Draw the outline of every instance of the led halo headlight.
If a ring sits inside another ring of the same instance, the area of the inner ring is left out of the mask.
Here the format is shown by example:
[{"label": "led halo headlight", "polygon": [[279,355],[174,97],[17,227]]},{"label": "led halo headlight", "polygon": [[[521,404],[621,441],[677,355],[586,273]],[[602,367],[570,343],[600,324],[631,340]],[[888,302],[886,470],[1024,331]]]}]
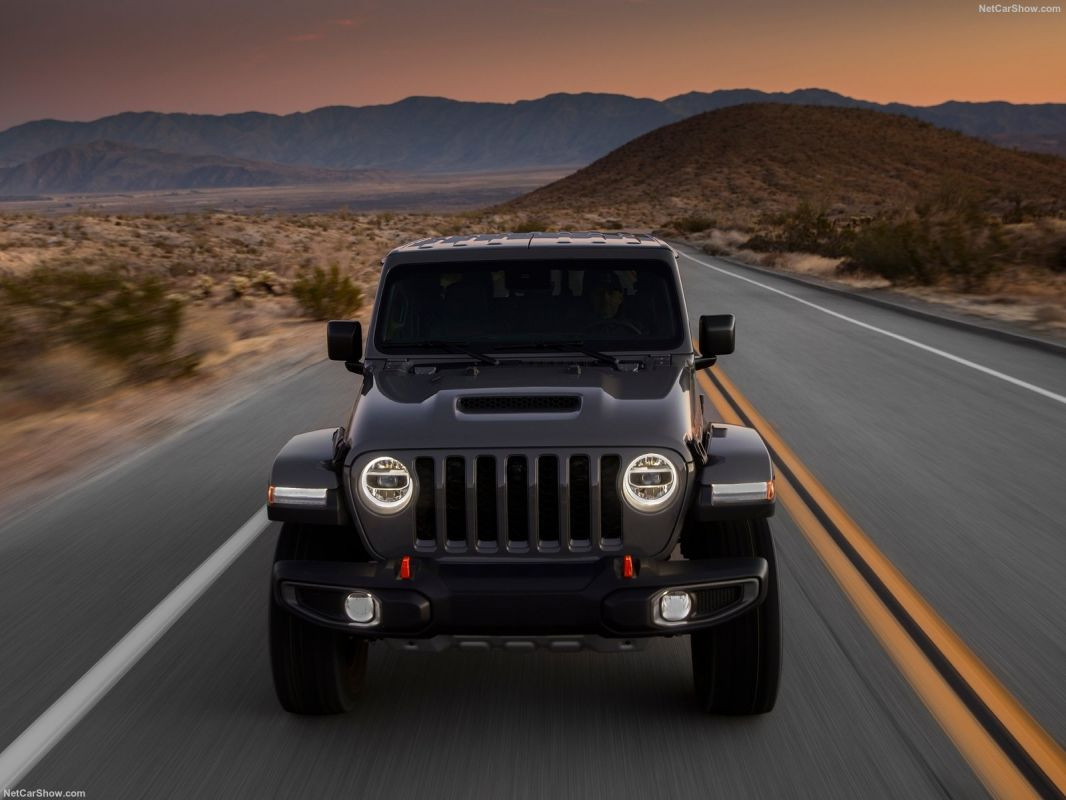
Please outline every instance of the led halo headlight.
[{"label": "led halo headlight", "polygon": [[639,510],[653,510],[667,503],[675,494],[678,483],[676,469],[670,460],[664,456],[653,453],[647,453],[634,458],[626,468],[623,478],[623,493],[630,505]]},{"label": "led halo headlight", "polygon": [[390,456],[383,456],[372,459],[362,470],[359,482],[360,493],[367,506],[377,512],[387,514],[399,512],[409,503],[414,492],[413,485],[409,471],[400,461]]}]

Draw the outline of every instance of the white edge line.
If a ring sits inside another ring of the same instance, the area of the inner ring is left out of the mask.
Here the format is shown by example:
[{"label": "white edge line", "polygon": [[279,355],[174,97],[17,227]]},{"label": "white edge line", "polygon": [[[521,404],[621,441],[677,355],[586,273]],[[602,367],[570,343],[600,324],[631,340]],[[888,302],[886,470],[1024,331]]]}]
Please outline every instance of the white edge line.
[{"label": "white edge line", "polygon": [[863,328],[886,336],[939,356],[959,364],[1028,390],[1047,398],[1066,405],[1066,397],[1039,386],[1022,380],[953,354],[901,335],[869,324],[837,312],[769,285],[701,260],[685,253],[680,255],[696,263],[729,276],[763,288],[825,313]]},{"label": "white edge line", "polygon": [[12,789],[107,693],[145,654],[211,585],[270,524],[263,506],[187,577],[24,731],[0,754],[0,788],[5,792]]}]

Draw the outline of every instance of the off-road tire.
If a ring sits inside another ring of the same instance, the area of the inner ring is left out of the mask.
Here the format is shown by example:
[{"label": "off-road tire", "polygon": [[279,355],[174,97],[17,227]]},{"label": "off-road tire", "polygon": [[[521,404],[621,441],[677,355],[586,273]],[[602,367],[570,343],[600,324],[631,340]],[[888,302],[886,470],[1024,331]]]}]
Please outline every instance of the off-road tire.
[{"label": "off-road tire", "polygon": [[706,525],[687,540],[682,552],[689,558],[740,557],[761,557],[766,559],[769,567],[766,597],[760,605],[738,617],[704,631],[691,634],[691,650],[696,701],[705,712],[727,715],[750,715],[767,713],[773,709],[778,691],[782,649],[776,563],[770,526],[765,519],[724,522]]},{"label": "off-road tire", "polygon": [[[274,686],[279,701],[285,710],[295,714],[316,715],[341,713],[351,710],[362,687],[367,668],[368,641],[363,638],[313,624],[297,616],[278,604],[271,591],[269,615],[269,642]],[[342,529],[285,523],[280,531],[274,561],[296,559],[365,560],[365,555],[353,532]]]}]

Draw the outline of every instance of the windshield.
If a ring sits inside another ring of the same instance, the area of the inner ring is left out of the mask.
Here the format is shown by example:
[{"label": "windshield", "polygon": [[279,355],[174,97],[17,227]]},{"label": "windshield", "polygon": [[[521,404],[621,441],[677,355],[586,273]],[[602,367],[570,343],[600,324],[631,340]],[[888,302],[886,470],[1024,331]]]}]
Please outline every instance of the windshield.
[{"label": "windshield", "polygon": [[561,260],[544,261],[464,262],[400,265],[389,271],[377,315],[376,344],[381,352],[455,352],[447,346],[459,344],[476,351],[539,349],[579,345],[600,350],[646,351],[676,348],[685,341],[672,268],[662,261]]}]

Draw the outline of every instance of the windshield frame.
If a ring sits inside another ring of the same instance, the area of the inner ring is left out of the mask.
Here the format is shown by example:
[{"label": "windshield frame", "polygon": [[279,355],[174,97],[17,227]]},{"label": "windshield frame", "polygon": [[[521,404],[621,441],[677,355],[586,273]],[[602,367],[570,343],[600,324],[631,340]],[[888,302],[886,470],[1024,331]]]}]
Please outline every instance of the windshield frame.
[{"label": "windshield frame", "polygon": [[[413,271],[427,274],[451,272],[457,267],[489,272],[518,267],[550,270],[613,269],[619,271],[641,268],[657,271],[664,281],[665,299],[669,307],[669,316],[677,321],[670,339],[620,340],[586,338],[581,340],[582,347],[608,353],[691,353],[684,297],[675,262],[653,255],[606,257],[607,253],[571,254],[567,257],[501,258],[494,253],[495,258],[405,260],[386,266],[377,295],[372,332],[368,342],[368,357],[446,360],[470,360],[446,347],[430,347],[407,342],[397,344],[383,342],[383,330],[386,323],[385,304],[394,280],[398,277],[406,277]],[[483,353],[514,358],[556,358],[565,353],[581,354],[581,348],[567,349],[553,347],[577,340],[573,333],[560,332],[558,339],[544,338],[529,341],[527,348],[519,341],[482,339],[464,335],[445,341]]]}]

